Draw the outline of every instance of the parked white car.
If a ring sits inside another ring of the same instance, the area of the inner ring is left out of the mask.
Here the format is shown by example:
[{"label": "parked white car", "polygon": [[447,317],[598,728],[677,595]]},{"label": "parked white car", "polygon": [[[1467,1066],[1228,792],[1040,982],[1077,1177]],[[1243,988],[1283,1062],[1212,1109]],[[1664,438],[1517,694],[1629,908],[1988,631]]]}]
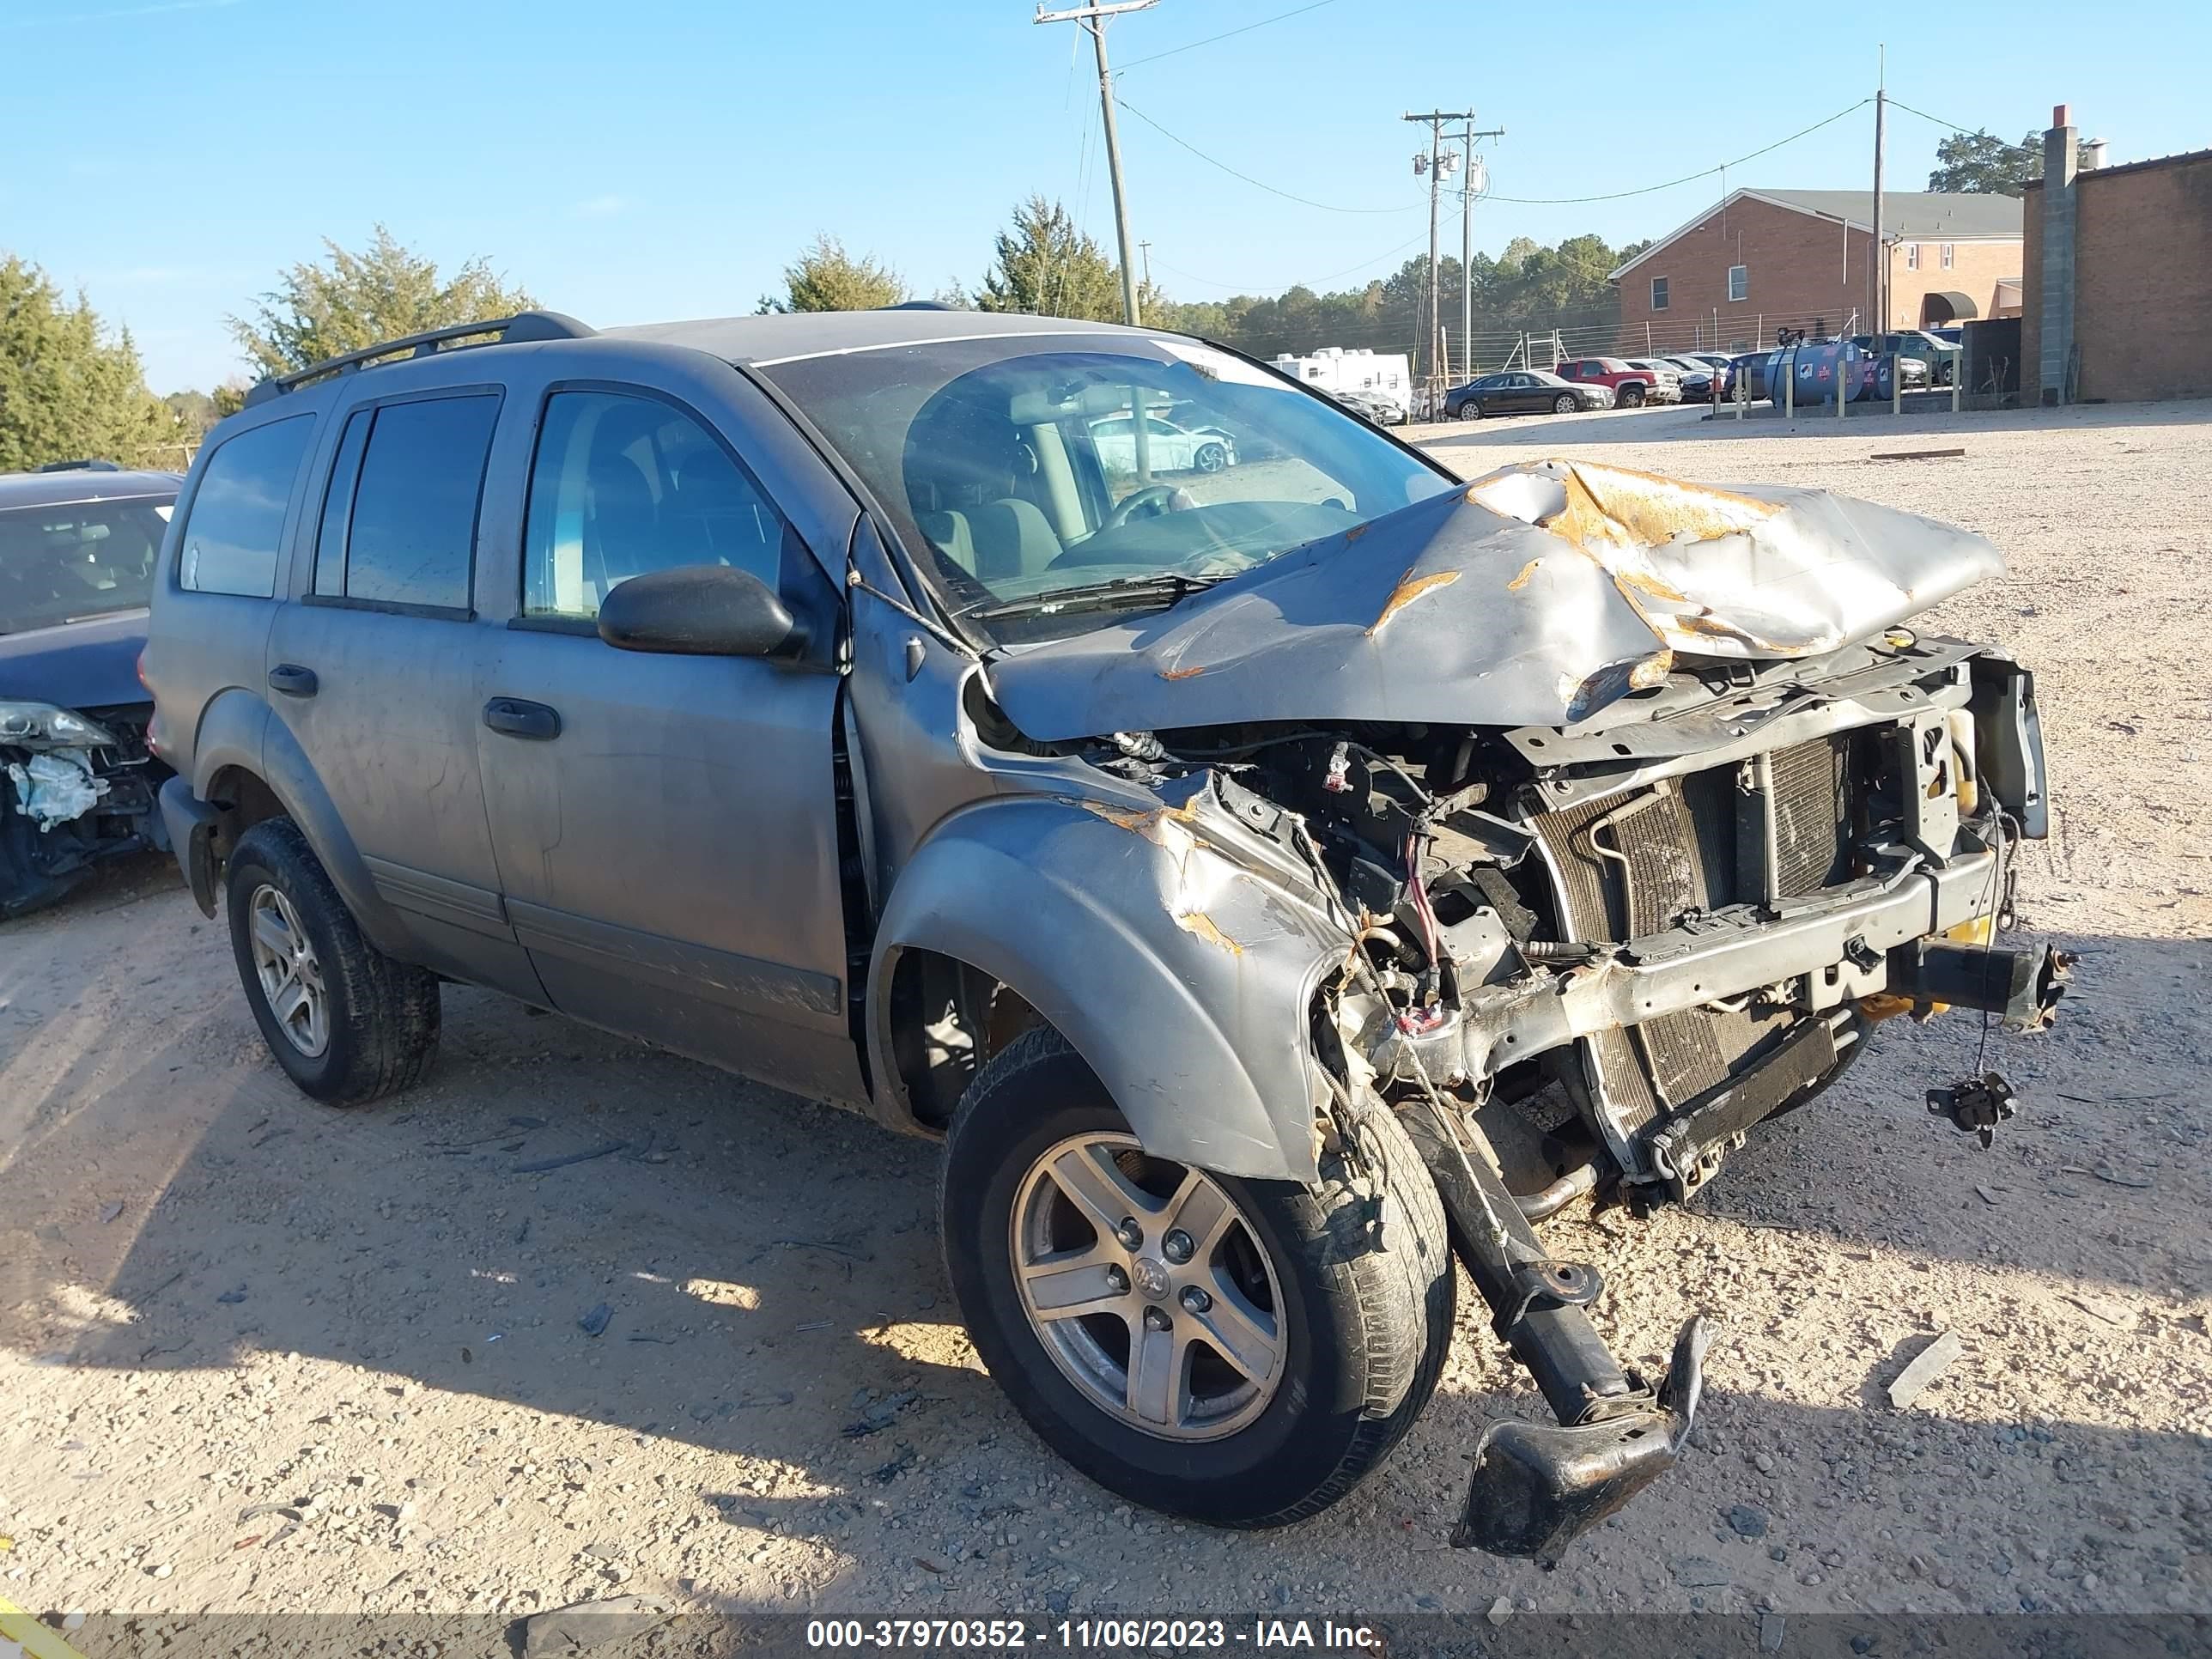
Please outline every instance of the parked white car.
[{"label": "parked white car", "polygon": [[[1183,428],[1157,416],[1146,416],[1149,468],[1155,472],[1188,471],[1217,472],[1237,462],[1235,439],[1219,427]],[[1132,474],[1137,470],[1136,438],[1133,416],[1123,415],[1093,421],[1090,426],[1099,463],[1110,471]]]}]

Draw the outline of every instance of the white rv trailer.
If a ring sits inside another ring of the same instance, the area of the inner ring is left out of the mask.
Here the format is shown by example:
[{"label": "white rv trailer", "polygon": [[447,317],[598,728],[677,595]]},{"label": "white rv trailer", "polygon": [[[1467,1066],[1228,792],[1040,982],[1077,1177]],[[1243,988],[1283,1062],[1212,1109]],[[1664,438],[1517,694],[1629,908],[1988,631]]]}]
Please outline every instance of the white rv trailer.
[{"label": "white rv trailer", "polygon": [[1412,387],[1411,365],[1406,354],[1378,354],[1369,349],[1327,347],[1307,355],[1279,354],[1271,361],[1279,371],[1326,392],[1354,393],[1390,403],[1409,412]]}]

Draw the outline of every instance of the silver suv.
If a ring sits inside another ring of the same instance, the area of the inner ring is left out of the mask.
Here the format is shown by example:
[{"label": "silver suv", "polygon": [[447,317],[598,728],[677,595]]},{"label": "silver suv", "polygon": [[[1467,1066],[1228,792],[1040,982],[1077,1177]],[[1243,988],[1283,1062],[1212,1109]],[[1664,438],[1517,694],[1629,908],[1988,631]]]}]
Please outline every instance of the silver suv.
[{"label": "silver suv", "polygon": [[[1599,1274],[1545,1250],[1536,1224],[1583,1197],[1686,1198],[1759,1121],[1812,1101],[1893,1013],[1958,1005],[2039,1025],[2062,987],[2061,958],[1996,948],[2017,838],[2045,833],[2042,758],[2031,678],[2001,654],[1903,624],[2000,563],[1981,539],[1912,516],[1791,489],[1730,493],[1582,465],[1522,465],[1473,484],[1266,367],[1185,337],[1052,319],[907,308],[594,330],[550,313],[403,341],[260,386],[200,453],[163,549],[144,668],[172,779],[161,802],[195,899],[228,927],[243,987],[274,1058],[309,1097],[353,1106],[408,1086],[432,1063],[444,979],[477,983],[943,1140],[945,1264],[980,1353],[1036,1431],[1103,1485],[1170,1512],[1231,1527],[1283,1523],[1334,1503],[1384,1455],[1427,1403],[1455,1328],[1454,1250],[1559,1423],[1496,1423],[1480,1437],[1459,1543],[1549,1555],[1669,1465],[1696,1410],[1704,1327],[1692,1320],[1664,1378],[1626,1370],[1589,1320]],[[1988,1130],[2010,1103],[1984,1082],[1936,1094],[1960,1127]],[[1150,446],[1157,416],[1233,445],[1233,466]]]}]

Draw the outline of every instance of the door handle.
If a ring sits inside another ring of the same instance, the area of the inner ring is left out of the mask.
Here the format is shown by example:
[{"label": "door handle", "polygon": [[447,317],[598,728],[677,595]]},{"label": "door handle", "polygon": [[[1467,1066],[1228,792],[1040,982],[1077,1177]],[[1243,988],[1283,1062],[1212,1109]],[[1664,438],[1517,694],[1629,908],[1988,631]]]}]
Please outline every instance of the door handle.
[{"label": "door handle", "polygon": [[296,664],[283,663],[270,668],[267,673],[267,682],[271,688],[286,695],[303,698],[313,696],[319,689],[318,677],[313,670]]},{"label": "door handle", "polygon": [[558,712],[549,706],[531,701],[496,696],[487,702],[483,712],[485,725],[492,730],[520,738],[544,741],[557,738],[562,727]]}]

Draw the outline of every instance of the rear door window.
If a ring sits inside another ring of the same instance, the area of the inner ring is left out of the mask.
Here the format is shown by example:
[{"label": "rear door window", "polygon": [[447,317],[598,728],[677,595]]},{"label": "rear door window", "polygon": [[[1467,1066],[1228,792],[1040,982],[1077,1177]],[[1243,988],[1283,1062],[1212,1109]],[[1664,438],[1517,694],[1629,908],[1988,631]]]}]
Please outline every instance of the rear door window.
[{"label": "rear door window", "polygon": [[317,595],[367,604],[465,615],[470,609],[474,543],[483,475],[501,399],[491,392],[383,404],[353,415],[341,442],[319,535],[314,587]]},{"label": "rear door window", "polygon": [[177,581],[185,590],[263,598],[272,598],[285,513],[306,453],[313,417],[304,414],[252,428],[224,441],[208,459],[198,482],[182,538]]}]

